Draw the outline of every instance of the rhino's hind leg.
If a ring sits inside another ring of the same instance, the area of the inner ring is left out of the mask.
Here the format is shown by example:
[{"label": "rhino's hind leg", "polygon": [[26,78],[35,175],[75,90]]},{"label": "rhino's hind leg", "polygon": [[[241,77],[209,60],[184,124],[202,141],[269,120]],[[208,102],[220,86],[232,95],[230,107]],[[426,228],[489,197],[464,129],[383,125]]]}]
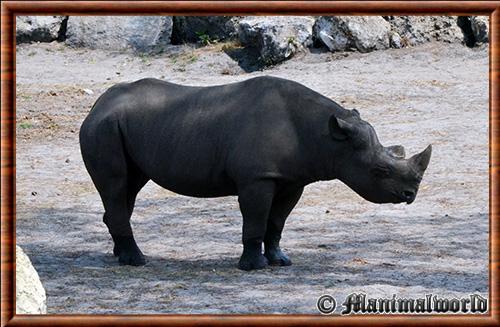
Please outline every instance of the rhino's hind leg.
[{"label": "rhino's hind leg", "polygon": [[243,253],[238,264],[238,269],[247,270],[262,269],[268,265],[268,261],[262,253],[262,244],[266,230],[266,222],[268,218],[276,184],[272,181],[258,181],[245,186],[238,190],[239,195],[238,199],[243,218]]},{"label": "rhino's hind leg", "polygon": [[273,201],[270,212],[264,241],[265,249],[265,256],[271,265],[290,266],[292,263],[288,256],[280,249],[279,243],[281,239],[281,235],[287,218],[294,207],[302,195],[303,187],[290,189],[276,195]]},{"label": "rhino's hind leg", "polygon": [[135,241],[130,223],[130,218],[132,214],[137,194],[148,180],[129,165],[128,170],[128,174],[124,176],[109,175],[105,180],[107,180],[106,186],[101,185],[101,187],[96,185],[101,195],[105,210],[103,219],[113,239],[114,243],[113,254],[119,257],[120,264],[137,266],[146,264],[144,256]]},{"label": "rhino's hind leg", "polygon": [[148,180],[132,162],[125,152],[117,124],[111,123],[103,124],[102,128],[90,135],[81,135],[81,147],[83,159],[102,200],[105,211],[103,219],[114,241],[113,253],[119,257],[120,264],[139,266],[146,263],[144,256],[134,240],[130,219],[134,206],[136,195]]},{"label": "rhino's hind leg", "polygon": [[[103,203],[112,202],[106,207],[111,208],[105,212],[103,219],[109,230],[114,242],[114,246],[113,251],[114,255],[119,257],[119,261],[121,264],[138,266],[146,263],[144,256],[135,241],[130,224],[130,218],[133,212],[136,197],[141,188],[147,183],[148,179],[141,174],[134,170],[131,172],[129,168],[129,174],[126,179],[126,190],[120,190],[110,199],[105,201],[103,197]],[[117,206],[113,208],[118,202],[123,204]],[[126,204],[126,211],[123,206],[124,201]]]}]

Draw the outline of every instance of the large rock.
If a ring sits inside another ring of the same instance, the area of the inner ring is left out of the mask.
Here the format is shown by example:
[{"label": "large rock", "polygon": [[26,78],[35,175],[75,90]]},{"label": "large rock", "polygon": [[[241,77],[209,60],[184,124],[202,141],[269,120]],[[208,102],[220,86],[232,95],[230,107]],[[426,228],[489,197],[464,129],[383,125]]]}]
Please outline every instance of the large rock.
[{"label": "large rock", "polygon": [[327,46],[330,51],[342,51],[352,49],[356,49],[362,52],[367,52],[375,50],[385,49],[389,47],[390,25],[382,17],[376,16],[324,16],[318,18],[314,26],[314,33],[315,39]]},{"label": "large rock", "polygon": [[470,21],[471,25],[472,32],[476,43],[483,43],[488,42],[489,38],[489,20],[488,16],[473,16]]},{"label": "large rock", "polygon": [[42,284],[36,271],[32,265],[30,260],[20,247],[16,245],[16,314],[46,314],[46,294]]},{"label": "large rock", "polygon": [[238,33],[238,25],[241,17],[235,16],[174,16],[173,21],[172,42],[178,43],[191,42],[204,42],[203,38],[207,37],[211,40],[223,40],[235,38]]},{"label": "large rock", "polygon": [[140,52],[161,51],[169,44],[172,31],[172,18],[164,16],[72,16],[68,19],[66,35],[66,41],[68,45],[76,47],[86,47],[94,49],[117,50],[132,50]]},{"label": "large rock", "polygon": [[60,38],[60,33],[63,32],[66,16],[16,16],[16,43],[33,42],[50,42]]},{"label": "large rock", "polygon": [[461,43],[464,38],[463,33],[457,23],[457,17],[453,16],[383,16],[390,24],[392,31],[392,39],[400,39],[400,46],[396,44],[398,42],[391,42],[391,46],[396,47],[407,46],[413,46],[431,41],[454,42]]},{"label": "large rock", "polygon": [[312,45],[312,28],[314,24],[314,17],[298,16],[286,17],[280,16],[262,17],[256,16],[254,17],[246,17],[240,21],[239,28],[239,40],[242,45],[250,47],[255,47],[260,52],[260,60],[265,64],[275,64],[290,58],[296,53],[301,50]]}]

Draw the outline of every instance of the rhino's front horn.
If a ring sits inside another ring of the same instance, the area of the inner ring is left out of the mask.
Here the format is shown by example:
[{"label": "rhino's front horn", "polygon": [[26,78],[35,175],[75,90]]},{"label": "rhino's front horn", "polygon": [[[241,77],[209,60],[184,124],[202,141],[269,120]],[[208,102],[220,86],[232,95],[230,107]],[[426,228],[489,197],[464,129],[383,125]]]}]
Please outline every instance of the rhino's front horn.
[{"label": "rhino's front horn", "polygon": [[410,164],[414,166],[417,170],[423,173],[426,169],[429,163],[432,151],[432,147],[430,144],[425,150],[420,153],[413,156],[409,159]]}]

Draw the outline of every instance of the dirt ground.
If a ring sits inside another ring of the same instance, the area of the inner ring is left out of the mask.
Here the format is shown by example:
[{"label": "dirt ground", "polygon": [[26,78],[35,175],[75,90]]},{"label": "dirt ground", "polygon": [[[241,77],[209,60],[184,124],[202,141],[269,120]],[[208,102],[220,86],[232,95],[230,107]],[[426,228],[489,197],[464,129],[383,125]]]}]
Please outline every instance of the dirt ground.
[{"label": "dirt ground", "polygon": [[[17,182],[17,242],[30,257],[47,292],[47,313],[317,313],[316,300],[324,293],[332,294],[340,304],[348,293],[365,292],[370,297],[421,297],[430,293],[444,297],[464,297],[472,294],[488,295],[488,47],[471,49],[460,45],[433,43],[413,48],[361,53],[334,54],[320,51],[300,55],[282,64],[263,71],[246,72],[224,52],[231,44],[197,48],[174,46],[166,53],[158,56],[145,56],[68,48],[61,43],[21,45],[17,47]],[[152,77],[188,85],[214,85],[243,80],[257,75],[272,75],[295,80],[333,99],[348,108],[358,108],[363,118],[373,124],[383,145],[403,144],[410,156],[433,144],[433,156],[414,204],[370,204],[338,181],[316,183],[307,187],[301,200],[289,218],[281,244],[294,263],[291,267],[271,267],[260,271],[244,272],[236,268],[241,249],[241,220],[236,198],[197,199],[178,195],[150,183],[139,194],[132,222],[138,243],[149,262],[143,267],[120,266],[112,253],[112,241],[102,220],[102,204],[81,159],[78,141],[79,126],[99,95],[114,83]]]}]

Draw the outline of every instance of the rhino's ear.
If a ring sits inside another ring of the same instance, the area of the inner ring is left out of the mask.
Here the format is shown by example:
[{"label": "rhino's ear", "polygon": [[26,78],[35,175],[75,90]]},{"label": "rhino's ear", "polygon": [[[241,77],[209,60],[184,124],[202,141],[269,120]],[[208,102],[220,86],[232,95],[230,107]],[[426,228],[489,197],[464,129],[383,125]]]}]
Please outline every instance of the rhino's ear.
[{"label": "rhino's ear", "polygon": [[394,157],[397,158],[404,159],[405,157],[405,150],[403,146],[399,145],[393,145],[395,146],[390,146],[386,148],[389,154]]},{"label": "rhino's ear", "polygon": [[348,137],[353,128],[352,124],[349,123],[343,120],[332,115],[329,120],[329,127],[330,135],[333,139],[338,140],[346,140]]}]

